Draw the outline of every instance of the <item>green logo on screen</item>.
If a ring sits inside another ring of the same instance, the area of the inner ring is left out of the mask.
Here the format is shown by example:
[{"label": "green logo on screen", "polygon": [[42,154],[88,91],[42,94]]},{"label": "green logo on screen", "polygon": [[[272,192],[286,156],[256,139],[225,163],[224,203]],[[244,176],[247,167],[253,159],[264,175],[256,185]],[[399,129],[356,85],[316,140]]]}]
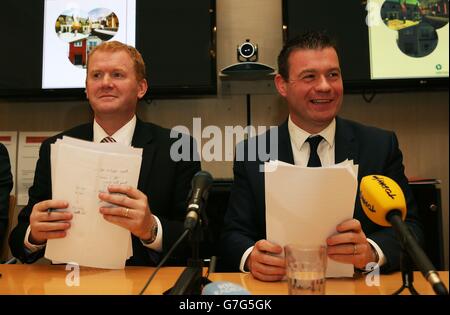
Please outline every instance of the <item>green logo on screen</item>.
[{"label": "green logo on screen", "polygon": [[435,67],[437,71],[438,69],[438,71],[442,70],[442,65],[441,64],[437,64]]}]

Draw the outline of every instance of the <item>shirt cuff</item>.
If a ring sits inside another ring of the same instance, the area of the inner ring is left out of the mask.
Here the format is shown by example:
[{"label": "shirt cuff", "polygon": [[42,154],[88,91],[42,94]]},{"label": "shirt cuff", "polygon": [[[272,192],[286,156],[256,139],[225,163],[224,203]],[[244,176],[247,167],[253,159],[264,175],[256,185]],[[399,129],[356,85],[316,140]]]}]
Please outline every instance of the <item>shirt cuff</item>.
[{"label": "shirt cuff", "polygon": [[29,236],[31,232],[31,228],[32,227],[28,226],[25,236],[24,241],[24,245],[27,250],[31,253],[37,252],[38,251],[42,249],[46,246],[46,244],[38,245],[33,244],[29,242]]},{"label": "shirt cuff", "polygon": [[367,239],[367,240],[373,248],[374,248],[378,255],[378,259],[379,258],[377,263],[379,267],[383,266],[386,262],[386,259],[383,252],[379,246],[372,240],[371,239]]},{"label": "shirt cuff", "polygon": [[162,239],[163,231],[161,223],[159,219],[159,218],[154,215],[153,216],[158,226],[158,230],[157,235],[155,241],[150,244],[145,244],[145,243],[141,241],[142,244],[146,247],[160,253],[161,251],[162,253]]},{"label": "shirt cuff", "polygon": [[247,270],[245,270],[245,264],[247,260],[248,257],[252,251],[254,247],[255,246],[252,246],[246,250],[242,256],[239,267],[240,271],[245,273],[249,273],[249,271]]}]

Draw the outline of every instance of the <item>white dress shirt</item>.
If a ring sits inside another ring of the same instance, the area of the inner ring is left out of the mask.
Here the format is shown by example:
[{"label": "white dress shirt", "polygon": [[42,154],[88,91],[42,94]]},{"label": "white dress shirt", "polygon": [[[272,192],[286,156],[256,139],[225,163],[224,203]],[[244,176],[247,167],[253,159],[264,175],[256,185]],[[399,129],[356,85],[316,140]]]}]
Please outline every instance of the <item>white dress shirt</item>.
[{"label": "white dress shirt", "polygon": [[[322,166],[330,166],[335,164],[335,142],[336,120],[334,119],[327,127],[317,134],[311,134],[305,131],[293,123],[289,115],[288,124],[288,129],[291,141],[292,153],[293,151],[294,164],[300,166],[305,167],[307,166],[310,154],[310,145],[306,141],[309,137],[318,135],[322,136],[324,140],[321,141],[317,149],[317,153],[320,159]],[[379,258],[378,265],[381,266],[385,263],[385,258],[383,253],[379,246],[371,239],[367,239],[376,251]],[[243,253],[240,264],[240,270],[246,273],[245,267],[245,263],[249,255],[253,249],[253,245]]]},{"label": "white dress shirt", "polygon": [[[131,120],[112,135],[108,135],[100,125],[94,120],[93,127],[93,142],[100,143],[102,139],[109,136],[113,138],[117,142],[129,146],[131,145],[134,132],[136,125],[137,119],[135,115]],[[157,216],[153,215],[158,225],[158,230],[156,238],[154,242],[150,244],[141,243],[148,248],[149,248],[158,252],[162,252],[162,239],[163,231],[161,223]],[[36,245],[29,242],[29,235],[31,231],[30,225],[28,226],[24,241],[25,246],[30,252],[34,252],[44,247],[46,244],[40,245]]]}]

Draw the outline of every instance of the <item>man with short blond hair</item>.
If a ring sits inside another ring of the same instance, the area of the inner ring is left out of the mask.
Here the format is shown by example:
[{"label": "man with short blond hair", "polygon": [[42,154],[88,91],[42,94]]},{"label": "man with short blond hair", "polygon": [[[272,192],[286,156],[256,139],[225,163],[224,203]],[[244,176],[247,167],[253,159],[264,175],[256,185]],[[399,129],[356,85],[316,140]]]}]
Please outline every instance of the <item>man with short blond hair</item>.
[{"label": "man with short blond hair", "polygon": [[[114,207],[95,209],[108,221],[129,230],[132,234],[133,256],[127,261],[127,265],[156,265],[160,259],[182,234],[186,200],[193,175],[200,170],[200,163],[191,156],[189,160],[173,161],[170,155],[170,147],[177,139],[170,139],[170,130],[142,121],[135,116],[138,102],[147,92],[147,83],[144,63],[141,55],[135,48],[116,41],[104,43],[94,48],[89,54],[86,79],[86,95],[94,114],[93,122],[73,128],[46,140],[41,146],[33,184],[29,191],[29,202],[19,215],[18,224],[13,231],[10,240],[10,245],[13,255],[24,262],[30,263],[43,256],[43,249],[48,239],[65,237],[74,215],[69,211],[48,212],[49,208],[64,209],[70,206],[65,200],[53,200],[51,192],[50,155],[50,144],[65,135],[72,137],[95,142],[117,142],[139,148],[143,148],[142,164],[137,188],[121,185],[110,185],[107,192],[99,193],[99,199],[115,205]],[[174,253],[172,262],[183,265],[190,251],[185,243]]]}]

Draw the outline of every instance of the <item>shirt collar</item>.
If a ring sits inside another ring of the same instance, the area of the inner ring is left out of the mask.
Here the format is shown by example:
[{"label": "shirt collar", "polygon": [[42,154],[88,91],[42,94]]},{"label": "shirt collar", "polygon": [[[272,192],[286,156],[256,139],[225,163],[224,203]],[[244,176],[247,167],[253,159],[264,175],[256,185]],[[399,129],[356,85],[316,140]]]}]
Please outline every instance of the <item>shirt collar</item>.
[{"label": "shirt collar", "polygon": [[289,114],[288,124],[288,128],[291,139],[291,141],[299,151],[308,137],[318,135],[322,136],[326,140],[330,147],[334,146],[335,139],[336,123],[335,117],[330,124],[324,129],[317,134],[311,134],[307,132],[299,127],[291,120],[291,116]]},{"label": "shirt collar", "polygon": [[[135,114],[132,119],[112,135],[110,136],[117,142],[126,145],[130,146],[132,141],[137,119]],[[99,124],[94,119],[93,126],[93,138],[95,143],[100,143],[103,138],[109,136]]]}]

